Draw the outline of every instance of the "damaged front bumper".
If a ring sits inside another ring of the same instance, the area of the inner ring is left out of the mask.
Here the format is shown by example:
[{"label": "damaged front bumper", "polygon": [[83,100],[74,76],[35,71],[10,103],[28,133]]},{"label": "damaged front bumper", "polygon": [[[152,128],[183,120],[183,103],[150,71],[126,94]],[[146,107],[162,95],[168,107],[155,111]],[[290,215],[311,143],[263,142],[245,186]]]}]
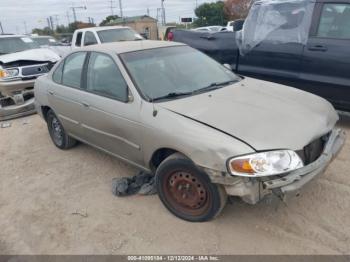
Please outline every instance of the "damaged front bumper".
[{"label": "damaged front bumper", "polygon": [[0,121],[2,121],[24,116],[27,115],[36,113],[34,102],[34,85],[35,79],[30,80],[26,80],[4,81],[0,81]]},{"label": "damaged front bumper", "polygon": [[318,159],[308,165],[287,174],[282,177],[264,178],[264,180],[257,178],[227,177],[222,179],[217,176],[209,175],[214,183],[223,184],[228,195],[239,196],[244,201],[251,204],[255,204],[264,198],[265,196],[273,193],[285,200],[287,197],[299,195],[301,189],[309,182],[318,176],[324,173],[325,170],[335,157],[340,151],[345,142],[345,133],[340,129],[334,129],[331,133],[327,142],[324,147],[322,154],[318,158]]}]

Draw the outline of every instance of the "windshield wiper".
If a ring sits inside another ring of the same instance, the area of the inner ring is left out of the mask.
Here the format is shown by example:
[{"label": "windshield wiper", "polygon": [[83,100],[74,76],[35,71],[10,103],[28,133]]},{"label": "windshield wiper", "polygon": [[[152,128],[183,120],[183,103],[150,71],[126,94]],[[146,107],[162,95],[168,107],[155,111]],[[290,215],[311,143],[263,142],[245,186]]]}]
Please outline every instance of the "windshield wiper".
[{"label": "windshield wiper", "polygon": [[155,98],[152,98],[150,101],[152,102],[164,99],[173,98],[184,96],[190,95],[194,93],[192,92],[171,92],[173,93],[169,93],[166,95]]},{"label": "windshield wiper", "polygon": [[193,93],[203,92],[208,91],[214,90],[228,85],[232,83],[234,83],[238,81],[236,80],[228,80],[230,81],[218,82],[214,82],[207,86],[194,91]]}]

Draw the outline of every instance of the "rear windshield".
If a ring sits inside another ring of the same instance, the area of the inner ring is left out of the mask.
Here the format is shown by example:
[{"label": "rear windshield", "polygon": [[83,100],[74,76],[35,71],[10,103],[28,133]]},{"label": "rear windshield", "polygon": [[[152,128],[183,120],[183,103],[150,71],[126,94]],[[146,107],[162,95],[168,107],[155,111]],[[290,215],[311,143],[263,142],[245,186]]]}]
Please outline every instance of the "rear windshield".
[{"label": "rear windshield", "polygon": [[113,29],[105,30],[97,32],[101,42],[104,43],[116,42],[121,41],[128,41],[141,40],[142,38],[139,34],[132,30],[128,28],[123,28],[119,29]]},{"label": "rear windshield", "polygon": [[7,54],[24,51],[27,50],[31,49],[40,48],[39,44],[35,43],[31,38],[27,37],[8,37],[4,38],[0,38],[0,55]]}]

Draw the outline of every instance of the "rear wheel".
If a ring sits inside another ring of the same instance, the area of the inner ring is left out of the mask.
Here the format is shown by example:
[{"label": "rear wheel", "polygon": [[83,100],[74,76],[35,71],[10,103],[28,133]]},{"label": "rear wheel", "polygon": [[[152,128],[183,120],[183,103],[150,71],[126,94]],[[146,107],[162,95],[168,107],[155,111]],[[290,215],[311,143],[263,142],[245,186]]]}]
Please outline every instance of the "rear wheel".
[{"label": "rear wheel", "polygon": [[47,124],[50,136],[55,146],[61,149],[68,149],[76,145],[77,141],[67,135],[60,121],[56,115],[52,110],[49,110],[47,114],[46,121],[47,119]]},{"label": "rear wheel", "polygon": [[210,220],[216,217],[221,212],[227,201],[227,197],[223,188],[219,185],[212,183],[206,173],[199,169],[192,161],[180,154],[173,154],[161,163],[156,172],[157,186],[158,194],[161,200],[168,210],[176,216],[182,219],[193,222],[202,222]]}]

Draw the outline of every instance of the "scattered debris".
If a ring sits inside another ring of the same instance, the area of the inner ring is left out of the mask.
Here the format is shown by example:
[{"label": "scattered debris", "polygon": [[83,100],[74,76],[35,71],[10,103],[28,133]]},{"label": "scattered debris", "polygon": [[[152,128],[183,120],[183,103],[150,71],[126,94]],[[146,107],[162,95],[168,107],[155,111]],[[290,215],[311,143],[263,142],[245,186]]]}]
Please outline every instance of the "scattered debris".
[{"label": "scattered debris", "polygon": [[84,212],[76,211],[70,214],[73,215],[77,215],[85,218],[88,217],[87,211],[85,210]]},{"label": "scattered debris", "polygon": [[9,122],[3,122],[5,123],[1,123],[1,128],[7,128],[11,127],[11,123]]},{"label": "scattered debris", "polygon": [[146,195],[152,195],[157,193],[155,183],[155,178],[153,174],[147,173],[143,171],[140,171],[137,175],[130,178],[128,177],[118,178],[114,178],[112,182],[112,191],[114,195],[119,196],[125,196],[137,194]]}]

